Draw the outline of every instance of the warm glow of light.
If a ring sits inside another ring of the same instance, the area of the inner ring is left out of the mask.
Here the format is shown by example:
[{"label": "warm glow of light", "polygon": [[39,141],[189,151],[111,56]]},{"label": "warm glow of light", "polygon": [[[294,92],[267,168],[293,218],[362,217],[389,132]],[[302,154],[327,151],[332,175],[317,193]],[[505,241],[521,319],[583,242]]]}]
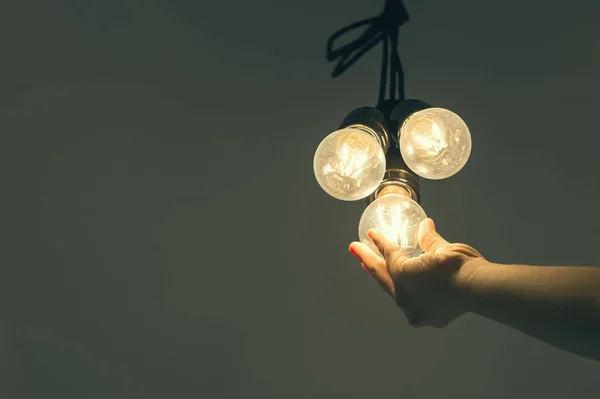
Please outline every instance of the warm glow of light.
[{"label": "warm glow of light", "polygon": [[400,194],[387,194],[377,199],[368,206],[363,213],[359,225],[359,239],[373,250],[375,253],[380,254],[371,240],[367,235],[367,231],[372,228],[380,230],[384,233],[388,240],[400,247],[408,256],[417,256],[422,252],[418,244],[418,227],[422,220],[426,219],[426,215],[420,205],[408,197]]},{"label": "warm glow of light", "polygon": [[378,187],[382,180],[385,172],[385,153],[376,138],[369,132],[367,128],[349,127],[332,133],[323,140],[316,151],[314,159],[314,170],[316,179],[322,188],[330,195],[338,199],[349,201],[357,200],[367,197]]},{"label": "warm glow of light", "polygon": [[400,133],[400,147],[403,158],[409,168],[419,175],[429,179],[442,179],[452,176],[464,167],[470,155],[471,149],[471,136],[468,128],[462,119],[457,115],[443,108],[430,108],[413,113],[403,124]]}]

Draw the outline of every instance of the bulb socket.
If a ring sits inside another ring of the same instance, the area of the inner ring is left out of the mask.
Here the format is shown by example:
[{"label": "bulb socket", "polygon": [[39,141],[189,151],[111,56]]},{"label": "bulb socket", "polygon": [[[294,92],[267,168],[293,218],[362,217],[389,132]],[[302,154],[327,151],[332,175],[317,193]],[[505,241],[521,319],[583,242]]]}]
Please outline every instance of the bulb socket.
[{"label": "bulb socket", "polygon": [[420,204],[421,202],[419,178],[405,164],[400,154],[390,152],[386,156],[386,171],[382,182],[379,186],[367,199],[367,206],[377,199],[387,194],[392,193],[406,195],[415,201]]},{"label": "bulb socket", "polygon": [[379,186],[367,199],[367,206],[377,199],[388,194],[399,194],[407,196],[419,204],[421,203],[420,193],[418,187],[418,181],[413,180],[413,175],[403,170],[395,169],[386,171],[383,181]]},{"label": "bulb socket", "polygon": [[393,183],[394,184],[388,184],[380,188],[375,196],[375,199],[377,199],[388,194],[398,194],[402,195],[406,197],[412,198],[411,195],[410,191],[405,187],[401,185]]},{"label": "bulb socket", "polygon": [[362,107],[354,110],[347,115],[342,121],[339,127],[341,129],[354,126],[358,128],[365,127],[368,129],[361,129],[368,131],[379,143],[384,151],[387,152],[390,146],[390,140],[386,128],[385,117],[383,113],[377,109],[372,107]]}]

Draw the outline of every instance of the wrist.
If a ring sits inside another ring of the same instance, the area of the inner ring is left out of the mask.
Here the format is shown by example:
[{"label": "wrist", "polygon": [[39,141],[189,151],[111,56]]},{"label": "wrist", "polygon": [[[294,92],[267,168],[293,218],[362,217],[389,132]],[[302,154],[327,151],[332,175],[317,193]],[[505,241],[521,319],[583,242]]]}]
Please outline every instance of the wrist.
[{"label": "wrist", "polygon": [[473,294],[473,288],[477,280],[481,275],[482,271],[488,269],[493,264],[484,258],[471,258],[464,263],[462,265],[456,273],[452,283],[457,294],[457,300],[464,309],[468,310],[466,305],[469,301],[470,296]]}]

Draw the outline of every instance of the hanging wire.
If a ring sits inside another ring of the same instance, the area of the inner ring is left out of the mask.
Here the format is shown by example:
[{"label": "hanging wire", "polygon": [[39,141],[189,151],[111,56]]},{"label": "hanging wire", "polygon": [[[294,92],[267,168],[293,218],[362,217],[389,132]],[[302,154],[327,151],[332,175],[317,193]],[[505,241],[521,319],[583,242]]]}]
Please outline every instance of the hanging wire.
[{"label": "hanging wire", "polygon": [[[379,104],[383,103],[386,99],[386,90],[388,78],[390,82],[388,99],[395,100],[405,100],[404,85],[404,75],[398,51],[398,36],[400,27],[410,19],[402,0],[386,0],[383,12],[378,16],[358,21],[340,29],[330,36],[327,43],[327,60],[332,61],[338,60],[331,77],[339,77],[373,47],[382,42],[383,46],[379,93]],[[333,48],[335,40],[347,33],[366,26],[363,33],[355,40],[336,49]]]}]

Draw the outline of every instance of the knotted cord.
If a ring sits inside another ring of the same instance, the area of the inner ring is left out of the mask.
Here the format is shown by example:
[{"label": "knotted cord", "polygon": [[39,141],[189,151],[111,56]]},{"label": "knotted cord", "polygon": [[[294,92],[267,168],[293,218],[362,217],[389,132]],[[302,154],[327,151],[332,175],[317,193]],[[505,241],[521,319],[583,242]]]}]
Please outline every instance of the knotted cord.
[{"label": "knotted cord", "polygon": [[[379,16],[366,19],[353,23],[340,29],[331,36],[327,43],[327,60],[332,61],[338,60],[331,77],[339,77],[365,54],[380,42],[383,42],[383,50],[381,68],[379,94],[379,105],[386,100],[386,89],[389,77],[389,95],[387,99],[400,101],[405,99],[404,86],[404,75],[398,51],[398,36],[400,26],[409,21],[409,15],[401,0],[386,0],[383,12]],[[363,33],[355,40],[336,49],[333,48],[335,40],[347,33],[366,26]]]}]

